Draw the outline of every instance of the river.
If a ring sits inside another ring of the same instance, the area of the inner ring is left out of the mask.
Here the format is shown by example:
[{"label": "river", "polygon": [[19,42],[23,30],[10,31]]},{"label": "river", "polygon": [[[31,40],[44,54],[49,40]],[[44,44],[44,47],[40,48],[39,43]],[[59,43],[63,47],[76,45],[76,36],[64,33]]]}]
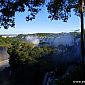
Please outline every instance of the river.
[{"label": "river", "polygon": [[8,60],[9,56],[9,54],[7,52],[7,48],[5,47],[0,46],[0,61],[7,60]]}]

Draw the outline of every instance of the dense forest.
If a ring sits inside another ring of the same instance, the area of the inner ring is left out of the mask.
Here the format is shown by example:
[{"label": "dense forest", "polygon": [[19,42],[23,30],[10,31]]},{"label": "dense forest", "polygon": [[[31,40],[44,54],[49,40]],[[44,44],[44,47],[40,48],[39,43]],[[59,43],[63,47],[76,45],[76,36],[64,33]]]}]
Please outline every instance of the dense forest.
[{"label": "dense forest", "polygon": [[[9,59],[10,68],[11,72],[10,81],[9,85],[13,84],[14,85],[42,85],[43,81],[44,78],[46,73],[49,72],[53,71],[55,74],[55,79],[56,84],[62,85],[71,85],[73,84],[72,81],[75,80],[81,79],[81,67],[79,63],[76,63],[77,59],[76,62],[74,58],[76,55],[76,51],[75,51],[77,47],[74,49],[75,45],[70,47],[68,46],[59,45],[58,47],[55,47],[47,45],[40,46],[36,46],[32,43],[28,42],[25,42],[22,37],[24,36],[25,37],[29,35],[30,36],[36,36],[36,34],[28,35],[30,34],[24,35],[25,34],[21,34],[15,37],[9,37],[3,38],[5,37],[0,37],[0,46],[6,46],[8,49],[7,53],[8,52],[10,56]],[[38,32],[37,36],[44,37],[44,36],[49,37],[49,33],[47,34],[46,32],[45,34],[43,33],[39,34]],[[74,32],[75,33],[71,33],[75,38],[80,37],[80,33]],[[64,63],[62,61],[64,58],[64,62],[66,61],[66,63]],[[71,61],[72,57],[74,60]],[[59,34],[57,34],[57,36],[61,35]],[[71,68],[70,67],[71,66],[73,66],[73,68]],[[56,34],[53,34],[53,36],[56,35]],[[69,62],[70,59],[71,62]],[[70,71],[68,71],[69,69],[69,67]],[[58,80],[56,80],[56,79],[60,79]],[[52,59],[55,58],[54,60]],[[59,62],[61,61],[62,63]],[[56,70],[57,67],[57,72]],[[50,35],[52,35],[51,33]],[[67,62],[68,61],[68,64]]]},{"label": "dense forest", "polygon": [[38,47],[34,47],[36,46],[32,43],[26,42],[22,40],[20,36],[22,35],[20,35],[16,37],[11,38],[13,37],[6,37],[8,38],[0,37],[0,46],[4,46],[9,49],[7,50],[9,51],[7,51],[10,56],[9,59],[10,68],[11,72],[11,79],[10,81],[16,85],[20,84],[21,85],[25,84],[26,85],[28,84],[33,85],[39,85],[41,84],[44,77],[45,73],[50,71],[50,70],[54,69],[54,66],[51,59],[51,56],[55,50],[55,48],[50,46],[44,45],[46,46]]},{"label": "dense forest", "polygon": [[[10,58],[9,61],[11,69],[11,76],[16,79],[19,79],[21,82],[21,84],[23,83],[27,83],[28,81],[28,84],[33,85],[40,85],[46,72],[47,72],[53,69],[52,61],[51,60],[51,56],[54,50],[54,49],[55,48],[46,46],[40,47],[33,47],[33,45],[31,44],[19,42],[16,42],[15,44],[15,42],[11,45],[13,46],[8,49],[8,53],[10,54]],[[24,82],[21,81],[23,81],[24,79]]]},{"label": "dense forest", "polygon": [[[0,46],[5,46],[9,47],[10,46],[12,42],[16,41],[25,42],[26,41],[25,37],[26,39],[26,36],[32,36],[43,37],[41,38],[48,37],[46,38],[51,37],[57,37],[61,35],[62,34],[64,33],[36,33],[34,34],[19,34],[15,37],[5,37],[7,38],[1,37],[4,35],[0,35]],[[71,36],[72,34],[74,38],[80,38],[80,32],[74,31],[75,32],[70,32]]]},{"label": "dense forest", "polygon": [[[52,54],[56,51],[53,50],[56,48],[48,46],[36,47],[31,43],[24,42],[23,38],[22,40],[18,38],[2,38],[1,36],[0,42],[0,46],[4,46],[8,47],[8,53],[10,54],[10,58],[9,59],[11,79],[18,80],[18,82],[14,85],[25,85],[23,84],[32,85],[41,85],[43,78],[46,72],[52,71],[56,71],[54,69],[53,63],[51,61]],[[73,85],[72,80],[81,80],[81,73],[82,73],[81,70],[83,71],[83,70],[85,71],[84,67],[83,69],[84,61],[84,42],[83,31],[84,27],[83,22],[83,15],[85,11],[84,8],[85,4],[84,0],[49,0],[51,1],[47,2],[47,5],[46,5],[48,13],[49,13],[48,18],[50,18],[52,20],[61,20],[65,22],[67,22],[67,21],[71,15],[72,11],[74,11],[76,15],[81,17],[81,33],[82,57],[82,65],[76,65],[76,68],[73,68],[76,70],[70,70],[74,72],[71,73],[68,73],[67,71],[67,75],[62,78],[58,78],[57,83],[55,84],[60,85]],[[25,12],[25,7],[27,7],[28,12],[28,16],[26,16],[26,21],[32,20],[35,19],[35,18],[37,14],[41,9],[40,7],[46,3],[45,0],[9,0],[1,0],[0,3],[0,8],[1,6],[0,13],[0,18],[1,16],[0,23],[0,28],[3,27],[6,29],[7,29],[10,27],[14,27],[15,25],[15,16],[16,12]],[[56,50],[58,51],[56,52],[60,52],[59,55],[56,56],[59,57],[63,56],[63,53],[66,53],[65,57],[69,57],[69,47],[60,46],[60,48]],[[61,66],[59,66],[60,68],[59,72],[56,73],[58,74],[64,73],[61,71],[64,71],[64,68],[62,64],[62,68]],[[39,36],[43,36],[45,37],[47,35],[43,35],[43,32],[42,35],[37,35]],[[53,85],[51,82],[49,85]],[[71,83],[68,81],[71,80]],[[11,83],[12,85],[15,83]],[[74,35],[75,36],[76,32]],[[22,36],[17,36],[20,37]],[[71,55],[70,56],[71,58]],[[85,77],[85,74],[84,75]]]}]

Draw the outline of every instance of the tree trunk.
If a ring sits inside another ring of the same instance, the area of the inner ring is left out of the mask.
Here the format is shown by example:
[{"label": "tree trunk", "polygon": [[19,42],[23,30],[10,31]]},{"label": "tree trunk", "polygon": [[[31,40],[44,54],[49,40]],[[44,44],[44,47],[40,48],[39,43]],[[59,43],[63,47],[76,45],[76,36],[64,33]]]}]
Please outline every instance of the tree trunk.
[{"label": "tree trunk", "polygon": [[82,79],[84,75],[84,0],[81,0],[80,5],[81,6],[80,9],[81,21],[81,50],[82,62],[81,61],[82,67]]}]

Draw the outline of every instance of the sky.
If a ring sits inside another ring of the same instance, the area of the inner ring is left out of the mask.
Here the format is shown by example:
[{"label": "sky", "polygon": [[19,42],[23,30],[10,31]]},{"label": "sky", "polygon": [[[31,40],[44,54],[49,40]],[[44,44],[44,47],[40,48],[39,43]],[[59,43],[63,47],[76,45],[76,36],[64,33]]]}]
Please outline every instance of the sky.
[{"label": "sky", "polygon": [[[15,18],[15,25],[16,23],[15,28],[11,28],[11,27],[8,29],[1,28],[0,30],[0,34],[26,34],[41,33],[54,33],[67,32],[71,32],[75,30],[80,29],[80,18],[75,15],[74,15],[73,11],[71,14],[73,15],[68,19],[68,22],[67,23],[62,21],[63,20],[52,20],[48,19],[48,15],[49,15],[45,7],[44,6],[40,12],[39,12],[34,20],[26,22],[28,21],[26,21],[27,11],[23,12],[25,13],[16,13]],[[85,22],[84,23],[85,25]]]}]

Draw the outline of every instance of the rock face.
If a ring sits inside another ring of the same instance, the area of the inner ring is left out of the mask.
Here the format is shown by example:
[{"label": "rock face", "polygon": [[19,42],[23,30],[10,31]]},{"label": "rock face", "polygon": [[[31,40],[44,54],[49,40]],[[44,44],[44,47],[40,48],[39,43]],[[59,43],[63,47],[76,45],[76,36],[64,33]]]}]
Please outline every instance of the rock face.
[{"label": "rock face", "polygon": [[7,60],[9,58],[9,54],[7,52],[7,48],[5,47],[0,47],[0,61]]}]

